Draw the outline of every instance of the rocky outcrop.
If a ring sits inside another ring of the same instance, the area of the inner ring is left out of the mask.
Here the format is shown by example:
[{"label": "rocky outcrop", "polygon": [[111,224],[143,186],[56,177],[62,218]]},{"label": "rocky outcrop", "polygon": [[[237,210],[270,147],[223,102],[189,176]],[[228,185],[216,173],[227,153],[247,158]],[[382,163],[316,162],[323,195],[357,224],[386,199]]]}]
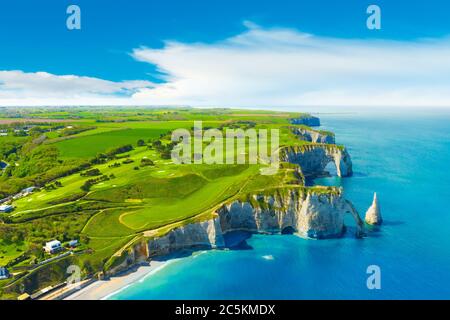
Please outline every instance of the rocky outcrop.
[{"label": "rocky outcrop", "polygon": [[374,225],[381,225],[382,223],[382,219],[380,210],[376,193],[374,193],[374,197],[373,202],[371,206],[367,211],[365,217],[365,221],[367,224]]},{"label": "rocky outcrop", "polygon": [[305,115],[298,118],[289,119],[292,124],[304,125],[312,127],[315,126],[320,126],[320,119],[317,117],[316,117],[309,115]]},{"label": "rocky outcrop", "polygon": [[341,191],[337,192],[316,193],[312,192],[299,192],[299,190],[291,190],[283,195],[278,194],[266,196],[253,196],[253,200],[247,201],[235,201],[227,205],[222,206],[217,212],[220,218],[221,228],[224,233],[231,231],[242,230],[260,233],[282,233],[286,230],[291,229],[301,236],[309,238],[331,238],[340,236],[344,230],[344,217],[347,212],[354,216],[358,226],[357,236],[361,235],[363,231],[363,223],[355,209],[343,197]]},{"label": "rocky outcrop", "polygon": [[344,219],[345,214],[351,214],[356,221],[356,236],[360,237],[364,234],[363,223],[358,213],[350,202],[344,199],[340,189],[330,192],[322,192],[306,191],[302,189],[293,188],[282,193],[277,192],[273,195],[254,195],[245,200],[235,200],[221,207],[216,211],[217,217],[208,221],[194,223],[179,227],[172,230],[162,237],[154,237],[148,241],[148,252],[150,256],[167,254],[181,249],[204,248],[221,248],[225,246],[223,237],[226,233],[234,231],[245,231],[256,233],[277,234],[290,229],[302,237],[318,239],[340,237],[345,230]]},{"label": "rocky outcrop", "polygon": [[202,248],[207,249],[224,247],[223,233],[221,229],[219,219],[213,219],[201,222],[188,224],[174,229],[170,231],[165,235],[161,237],[156,237],[148,242],[148,253],[150,256],[157,255],[164,255],[176,251],[189,248]]},{"label": "rocky outcrop", "polygon": [[294,127],[290,129],[292,130],[292,132],[296,135],[302,140],[309,141],[309,142],[325,144],[335,144],[335,136],[332,134],[305,128],[299,127]]},{"label": "rocky outcrop", "polygon": [[280,155],[281,161],[291,162],[297,164],[301,167],[302,171],[305,176],[319,176],[325,173],[326,166],[332,161],[336,167],[336,172],[339,177],[345,177],[353,175],[351,158],[345,148],[334,145],[318,144],[316,145],[293,146],[281,149]]}]

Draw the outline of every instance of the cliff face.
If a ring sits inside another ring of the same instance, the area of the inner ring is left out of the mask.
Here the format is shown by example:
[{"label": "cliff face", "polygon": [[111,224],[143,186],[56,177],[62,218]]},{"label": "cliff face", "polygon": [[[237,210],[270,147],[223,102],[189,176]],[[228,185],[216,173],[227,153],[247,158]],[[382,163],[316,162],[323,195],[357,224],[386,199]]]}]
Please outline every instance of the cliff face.
[{"label": "cliff face", "polygon": [[314,126],[320,126],[320,119],[317,117],[312,116],[308,115],[310,116],[305,116],[298,118],[290,119],[290,122],[293,124],[306,125],[311,127]]},{"label": "cliff face", "polygon": [[[287,231],[294,232],[302,237],[320,239],[338,237],[345,231],[344,216],[349,213],[356,222],[356,236],[361,237],[364,233],[364,223],[350,201],[343,199],[342,190],[310,189],[293,187],[280,190],[275,190],[269,194],[262,194],[248,195],[243,199],[238,199],[223,205],[215,211],[215,218],[206,221],[193,223],[173,229],[163,236],[153,237],[148,241],[147,256],[162,255],[182,249],[203,248],[220,248],[225,246],[224,235],[232,231],[247,231],[255,233],[283,233]],[[317,176],[324,173],[326,166],[331,162],[335,164],[338,177],[352,176],[352,162],[346,149],[335,145],[334,136],[303,128],[297,128],[296,134],[316,144],[285,147],[280,149],[280,160],[300,165],[303,175]],[[291,119],[292,123],[312,126],[321,124],[317,117],[303,117],[298,119]]]},{"label": "cliff face", "polygon": [[351,159],[346,149],[333,145],[327,145],[313,145],[289,147],[283,148],[280,153],[280,160],[297,164],[301,167],[302,171],[305,176],[316,176],[324,173],[327,165],[331,162],[335,164],[338,177],[344,177],[351,176],[353,172]]},{"label": "cliff face", "polygon": [[315,143],[328,144],[335,144],[335,139],[334,135],[329,134],[325,134],[314,130],[309,130],[305,128],[301,128],[293,127],[292,132],[297,135],[300,139],[311,142]]},{"label": "cliff face", "polygon": [[207,249],[223,247],[224,243],[223,234],[220,225],[219,219],[215,218],[207,221],[189,224],[174,229],[165,235],[161,237],[148,241],[148,253],[150,256],[155,255],[164,255],[179,250],[189,248],[205,248]]},{"label": "cliff face", "polygon": [[348,213],[354,217],[357,227],[356,236],[360,237],[363,233],[363,222],[351,204],[343,198],[341,192],[317,194],[292,189],[282,195],[278,193],[274,195],[254,195],[247,201],[236,200],[219,208],[216,212],[217,217],[208,221],[195,223],[174,229],[164,236],[149,240],[148,245],[149,256],[167,254],[177,250],[191,248],[219,248],[225,246],[223,236],[228,232],[237,230],[258,233],[283,233],[287,230],[291,230],[303,237],[319,239],[337,237],[341,236],[345,229],[344,222],[344,216]]},{"label": "cliff face", "polygon": [[341,193],[329,193],[317,194],[308,192],[304,193],[297,190],[290,190],[286,195],[254,196],[252,201],[235,201],[229,204],[222,206],[217,212],[220,218],[221,229],[224,233],[236,230],[243,230],[261,233],[282,233],[286,230],[291,230],[303,237],[312,238],[330,238],[340,236],[344,230],[344,214],[349,213],[354,216],[358,226],[358,237],[362,232],[363,224],[358,214],[354,209],[343,197]]}]

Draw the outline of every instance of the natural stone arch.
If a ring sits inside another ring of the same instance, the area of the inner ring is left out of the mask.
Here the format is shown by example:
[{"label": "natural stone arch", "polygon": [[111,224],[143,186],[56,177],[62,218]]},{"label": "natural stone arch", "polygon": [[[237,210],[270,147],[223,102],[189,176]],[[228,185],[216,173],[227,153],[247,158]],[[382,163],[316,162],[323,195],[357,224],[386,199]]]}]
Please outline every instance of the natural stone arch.
[{"label": "natural stone arch", "polygon": [[355,207],[354,206],[350,201],[346,200],[345,199],[346,207],[346,214],[350,214],[353,218],[356,224],[356,237],[360,237],[359,238],[363,237],[365,233],[364,228],[364,223]]},{"label": "natural stone arch", "polygon": [[330,161],[325,167],[324,169],[324,173],[327,173],[330,177],[338,176],[338,173],[336,165],[334,161]]},{"label": "natural stone arch", "polygon": [[281,156],[282,161],[290,162],[297,164],[301,167],[302,171],[305,176],[318,176],[324,173],[326,166],[331,162],[335,163],[337,176],[341,177],[352,176],[352,164],[350,156],[345,148],[334,145],[320,144],[318,145],[310,145],[291,147],[282,149]]}]

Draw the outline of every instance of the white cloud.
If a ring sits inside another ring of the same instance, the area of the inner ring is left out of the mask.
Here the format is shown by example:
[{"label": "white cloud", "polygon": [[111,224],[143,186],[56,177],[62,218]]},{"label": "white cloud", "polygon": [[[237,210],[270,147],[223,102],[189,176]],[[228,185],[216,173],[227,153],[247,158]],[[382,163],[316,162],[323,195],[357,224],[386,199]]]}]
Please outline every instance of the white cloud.
[{"label": "white cloud", "polygon": [[37,97],[39,101],[57,102],[70,96],[72,104],[119,104],[223,106],[248,107],[309,106],[327,105],[360,106],[450,106],[450,39],[429,39],[413,41],[396,41],[328,38],[305,34],[293,29],[265,29],[250,23],[245,23],[248,29],[239,35],[213,43],[193,43],[167,42],[162,49],[140,48],[133,49],[132,56],[137,60],[153,64],[164,74],[165,83],[158,84],[142,81],[111,82],[99,79],[73,76],[58,76],[45,73],[23,73],[19,71],[0,72],[0,100],[0,104],[8,99],[24,100]]},{"label": "white cloud", "polygon": [[73,75],[56,75],[45,72],[26,73],[22,71],[14,70],[12,71],[0,71],[0,105],[58,105],[65,104],[69,105],[92,104],[103,104],[108,101],[114,104],[120,103],[120,101],[127,102],[132,94],[139,90],[153,86],[153,83],[146,81],[128,81],[116,82],[90,77],[85,77]]},{"label": "white cloud", "polygon": [[372,40],[350,40],[318,37],[288,29],[264,29],[251,24],[246,32],[221,42],[210,44],[186,44],[168,41],[163,49],[138,48],[132,52],[136,59],[154,64],[167,75],[168,83],[151,89],[141,90],[135,94],[134,98],[160,103],[164,101],[197,105],[270,106],[351,105],[355,106],[412,105],[450,105],[450,43],[448,39],[407,42]]}]

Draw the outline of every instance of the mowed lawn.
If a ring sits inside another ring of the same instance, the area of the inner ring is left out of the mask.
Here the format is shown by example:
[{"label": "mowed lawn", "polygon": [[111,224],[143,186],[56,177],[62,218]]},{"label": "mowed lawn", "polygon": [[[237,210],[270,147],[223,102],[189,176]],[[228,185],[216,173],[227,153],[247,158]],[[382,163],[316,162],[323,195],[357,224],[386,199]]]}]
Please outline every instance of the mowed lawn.
[{"label": "mowed lawn", "polygon": [[166,199],[168,198],[154,199],[150,205],[140,209],[125,213],[119,217],[119,221],[127,227],[134,230],[139,231],[157,228],[171,223],[191,217],[215,206],[238,192],[252,176],[258,172],[259,166],[249,166],[247,169],[235,175],[221,177],[217,179],[209,181],[203,186],[185,197]]},{"label": "mowed lawn", "polygon": [[168,130],[160,128],[150,128],[148,129],[139,128],[135,129],[130,129],[116,130],[90,135],[83,136],[54,143],[60,152],[60,158],[64,159],[75,158],[93,158],[98,154],[106,151],[110,149],[128,144],[136,145],[136,143],[139,139],[143,139],[146,143],[148,139],[153,139],[157,138],[162,134],[167,133]]}]

